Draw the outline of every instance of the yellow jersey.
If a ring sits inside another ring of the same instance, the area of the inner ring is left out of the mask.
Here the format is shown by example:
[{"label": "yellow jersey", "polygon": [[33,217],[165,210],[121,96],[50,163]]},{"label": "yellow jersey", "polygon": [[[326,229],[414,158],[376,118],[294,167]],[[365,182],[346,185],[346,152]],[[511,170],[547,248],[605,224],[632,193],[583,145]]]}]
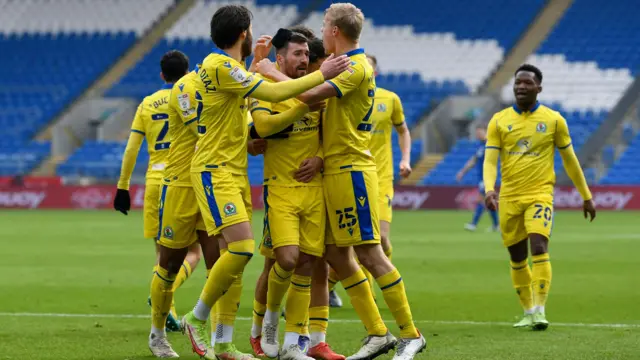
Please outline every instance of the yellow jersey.
[{"label": "yellow jersey", "polygon": [[376,164],[369,148],[372,126],[371,117],[374,105],[375,87],[374,71],[367,60],[364,49],[360,48],[349,51],[345,54],[351,58],[351,66],[336,78],[326,81],[336,89],[337,96],[329,99],[325,113],[323,124],[324,174],[332,174],[354,170],[376,170]]},{"label": "yellow jersey", "polygon": [[502,182],[500,193],[500,198],[524,198],[544,194],[552,195],[555,183],[554,160],[555,148],[564,149],[571,145],[571,139],[566,120],[558,112],[537,103],[530,112],[522,112],[515,106],[507,108],[495,114],[489,122],[487,136],[486,151],[500,151]]},{"label": "yellow jersey", "polygon": [[[319,172],[310,183],[302,183],[295,180],[293,175],[305,159],[316,156],[321,145],[319,132],[321,119],[319,111],[306,114],[282,132],[288,134],[288,138],[279,138],[267,137],[267,148],[264,154],[264,185],[269,185],[290,187],[307,186],[322,186],[322,176]],[[250,105],[251,115],[262,110],[271,114],[282,113],[300,104],[299,100],[293,98],[282,102],[274,103],[252,99]]]},{"label": "yellow jersey", "polygon": [[374,99],[374,109],[371,117],[373,125],[372,137],[370,144],[370,149],[375,159],[379,181],[393,181],[393,162],[391,136],[393,126],[398,126],[403,124],[405,119],[401,102],[397,94],[388,90],[381,88],[377,88]]},{"label": "yellow jersey", "polygon": [[215,169],[219,171],[227,171],[235,174],[246,175],[247,171],[248,108],[247,103],[247,98],[260,84],[263,80],[258,76],[247,72],[244,66],[220,49],[214,48],[213,52],[205,58],[202,65],[198,71],[198,79],[195,83],[195,89],[202,97],[203,108],[200,116],[199,125],[200,137],[197,143],[191,167],[192,172],[210,171]]},{"label": "yellow jersey", "polygon": [[191,163],[198,138],[197,132],[198,120],[203,107],[200,94],[195,91],[195,83],[198,79],[197,69],[186,75],[176,82],[172,89],[169,101],[168,113],[169,115],[169,138],[172,144],[169,150],[164,175],[163,183],[167,185],[188,187],[192,186],[190,174]]},{"label": "yellow jersey", "polygon": [[149,157],[149,162],[146,177],[147,183],[152,184],[160,184],[165,166],[166,159],[170,145],[169,139],[167,136],[169,128],[168,117],[168,105],[172,84],[165,84],[161,89],[143,99],[137,110],[131,127],[131,131],[141,134],[146,138]]}]

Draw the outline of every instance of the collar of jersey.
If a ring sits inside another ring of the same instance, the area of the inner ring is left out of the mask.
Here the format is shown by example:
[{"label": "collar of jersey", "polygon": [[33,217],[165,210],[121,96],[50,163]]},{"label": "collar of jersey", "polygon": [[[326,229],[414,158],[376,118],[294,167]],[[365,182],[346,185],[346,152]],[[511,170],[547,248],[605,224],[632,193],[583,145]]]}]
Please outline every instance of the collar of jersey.
[{"label": "collar of jersey", "polygon": [[[537,100],[534,106],[531,110],[530,113],[532,113],[536,111],[539,108],[540,104]],[[515,104],[511,107],[513,107],[514,111],[518,113],[518,114],[522,114],[523,112],[518,108],[516,104]]]},{"label": "collar of jersey", "polygon": [[172,89],[173,85],[174,84],[165,83],[161,88],[162,90],[171,89]]},{"label": "collar of jersey", "polygon": [[349,57],[360,54],[364,54],[365,52],[364,48],[358,48],[353,50],[352,50],[345,53],[345,55]]},{"label": "collar of jersey", "polygon": [[229,57],[231,57],[231,56],[221,49],[217,48],[218,47],[213,47],[212,52],[213,53],[219,54],[222,55]]}]

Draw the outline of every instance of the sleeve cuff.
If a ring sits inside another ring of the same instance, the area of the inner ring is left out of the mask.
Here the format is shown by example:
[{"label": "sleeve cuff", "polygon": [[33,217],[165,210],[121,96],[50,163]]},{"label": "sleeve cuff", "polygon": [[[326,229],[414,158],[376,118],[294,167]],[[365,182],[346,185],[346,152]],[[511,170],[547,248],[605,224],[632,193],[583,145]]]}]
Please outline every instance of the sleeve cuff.
[{"label": "sleeve cuff", "polygon": [[337,85],[333,82],[330,80],[325,81],[325,82],[333,86],[337,93],[337,98],[341,98],[343,95],[341,91]]},{"label": "sleeve cuff", "polygon": [[246,98],[250,96],[250,94],[254,92],[263,81],[262,79],[261,79],[244,95],[244,98]]}]

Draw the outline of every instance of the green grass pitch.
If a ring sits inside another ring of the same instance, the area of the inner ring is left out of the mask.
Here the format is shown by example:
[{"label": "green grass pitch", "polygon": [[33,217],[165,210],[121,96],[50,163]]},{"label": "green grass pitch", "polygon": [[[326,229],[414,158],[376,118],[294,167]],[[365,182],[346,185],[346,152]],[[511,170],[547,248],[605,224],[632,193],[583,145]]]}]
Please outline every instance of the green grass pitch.
[{"label": "green grass pitch", "polygon": [[[591,225],[577,212],[558,212],[550,247],[554,275],[547,311],[551,326],[546,332],[512,329],[510,325],[522,313],[510,281],[508,258],[498,235],[482,231],[489,225],[488,217],[484,217],[477,233],[463,232],[462,225],[472,217],[468,212],[398,212],[394,214],[392,233],[394,261],[403,275],[415,320],[430,344],[428,351],[418,356],[423,359],[580,359],[640,359],[640,213],[601,212]],[[142,239],[142,217],[138,211],[126,217],[112,211],[1,211],[0,216],[0,238],[2,242],[0,289],[0,359],[151,359],[147,344],[150,321],[146,303],[154,258],[151,241]],[[340,289],[346,307],[332,310],[328,339],[335,350],[348,355],[358,348],[364,332],[344,292]],[[253,290],[263,259],[257,254],[245,271],[243,296],[236,326],[235,341],[243,351],[251,350],[248,342]],[[193,275],[176,294],[178,311],[183,314],[194,305],[204,280],[203,261]],[[186,338],[179,334],[169,334],[175,349],[186,359],[194,359]],[[386,306],[381,304],[382,313],[392,332],[398,333]],[[262,212],[254,216],[254,232],[261,235]]]}]

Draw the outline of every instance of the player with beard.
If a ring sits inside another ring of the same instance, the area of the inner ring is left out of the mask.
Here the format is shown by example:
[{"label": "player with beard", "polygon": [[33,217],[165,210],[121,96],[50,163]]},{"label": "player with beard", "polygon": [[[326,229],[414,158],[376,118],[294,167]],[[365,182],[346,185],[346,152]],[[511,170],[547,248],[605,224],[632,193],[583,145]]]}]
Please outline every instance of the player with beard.
[{"label": "player with beard", "polygon": [[[266,311],[262,328],[261,347],[267,357],[274,358],[279,355],[278,326],[281,303],[287,291],[286,324],[284,343],[279,356],[284,359],[309,359],[302,352],[298,344],[300,336],[305,333],[310,299],[311,274],[313,262],[324,254],[324,241],[325,212],[320,171],[323,163],[319,132],[320,111],[311,112],[299,118],[295,112],[288,111],[301,103],[296,98],[276,103],[251,99],[250,110],[255,123],[250,132],[252,138],[266,138],[268,142],[265,154],[264,198],[265,206],[264,232],[261,253],[267,256],[275,255],[276,262],[269,272]],[[271,41],[276,49],[277,66],[288,76],[296,79],[306,74],[309,60],[308,39],[301,34],[281,28]],[[264,131],[262,124],[285,114],[290,125],[274,135]]]},{"label": "player with beard", "polygon": [[[265,82],[259,77],[247,72],[241,62],[251,54],[251,13],[246,7],[239,5],[225,5],[216,11],[210,22],[211,37],[215,45],[212,53],[203,60],[194,89],[201,94],[203,106],[198,125],[199,136],[191,166],[191,179],[201,213],[209,236],[221,234],[227,244],[228,251],[222,254],[211,270],[201,294],[193,310],[182,318],[183,329],[190,339],[194,352],[203,357],[215,359],[215,354],[208,352],[209,336],[206,322],[212,307],[229,288],[233,281],[241,276],[246,265],[253,255],[255,244],[250,222],[251,216],[251,193],[247,173],[247,156],[248,122],[247,100],[248,96],[265,101],[280,102],[296,96],[338,75],[348,67],[349,61],[348,57],[335,57],[324,62],[319,71],[294,80],[278,83]],[[261,125],[263,133],[280,131],[286,122],[277,117]],[[290,110],[300,119],[312,109],[305,103],[300,103]]]},{"label": "player with beard", "polygon": [[[515,104],[495,114],[489,122],[483,173],[483,178],[486,191],[485,204],[491,210],[498,210],[503,242],[510,255],[511,274],[512,282],[525,313],[522,320],[512,326],[517,327],[530,327],[536,330],[545,330],[549,325],[545,313],[545,306],[551,283],[552,274],[548,246],[553,224],[553,195],[555,182],[554,153],[558,148],[565,169],[584,201],[583,208],[585,220],[588,213],[592,222],[596,215],[594,202],[578,160],[573,149],[567,123],[561,114],[539,103],[536,98],[542,90],[542,73],[536,66],[525,64],[516,69],[514,87]],[[501,162],[502,182],[499,201],[495,186],[497,172],[498,156]],[[529,245],[531,249],[532,267],[529,266]]]}]

